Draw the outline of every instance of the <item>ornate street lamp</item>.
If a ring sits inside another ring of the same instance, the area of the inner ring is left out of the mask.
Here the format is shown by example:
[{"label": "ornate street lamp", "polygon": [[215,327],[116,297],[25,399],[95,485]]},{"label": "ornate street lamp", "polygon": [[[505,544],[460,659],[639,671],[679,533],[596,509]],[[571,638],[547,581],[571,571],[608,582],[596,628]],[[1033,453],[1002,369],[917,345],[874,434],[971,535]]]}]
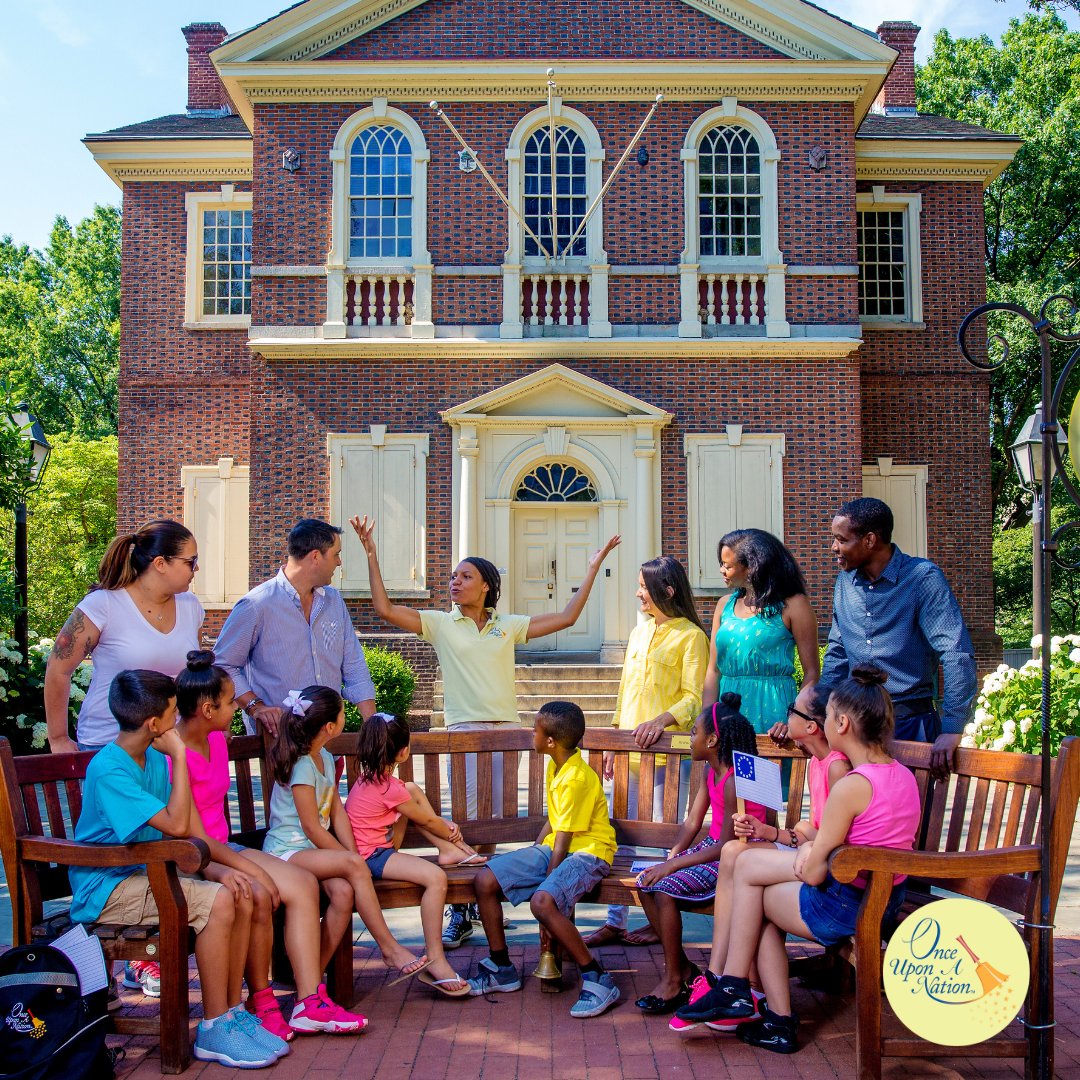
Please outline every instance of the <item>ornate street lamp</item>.
[{"label": "ornate street lamp", "polygon": [[[1054,294],[1043,303],[1037,316],[1018,304],[992,303],[980,306],[967,315],[958,330],[958,344],[965,358],[978,370],[990,373],[1008,362],[1009,344],[1001,334],[992,334],[989,340],[1003,351],[998,363],[976,360],[968,348],[967,335],[971,324],[991,312],[1009,313],[1026,321],[1037,338],[1040,354],[1041,416],[1034,426],[1031,419],[1012,450],[1019,471],[1024,468],[1039,501],[1040,520],[1034,525],[1036,562],[1032,572],[1040,603],[1033,613],[1035,634],[1042,634],[1041,662],[1041,788],[1046,797],[1051,790],[1050,728],[1051,660],[1049,637],[1051,622],[1050,594],[1052,560],[1073,570],[1080,566],[1066,563],[1058,556],[1059,538],[1067,531],[1080,530],[1080,520],[1073,520],[1051,531],[1051,483],[1056,471],[1070,499],[1080,511],[1080,491],[1063,468],[1061,446],[1063,442],[1058,421],[1065,384],[1080,359],[1080,333],[1068,333],[1051,325],[1051,313],[1060,314],[1064,321],[1075,322],[1080,310],[1072,298]],[[1026,1010],[1023,1022],[1036,1038],[1035,1075],[1048,1080],[1053,1076],[1054,1049],[1053,980],[1053,928],[1050,909],[1052,866],[1049,825],[1051,816],[1048,806],[1040,816],[1040,909],[1037,923],[1023,923],[1026,932],[1033,932],[1038,954],[1035,1023]],[[1050,340],[1072,344],[1074,348],[1055,383]],[[1037,426],[1038,440],[1032,445]]]},{"label": "ornate street lamp", "polygon": [[40,422],[29,410],[29,405],[25,402],[19,404],[10,415],[10,422],[30,445],[33,461],[29,474],[29,482],[23,490],[22,497],[14,508],[15,536],[14,565],[19,601],[19,607],[15,617],[14,634],[24,665],[28,664],[28,559],[26,495],[40,483],[52,451]]}]

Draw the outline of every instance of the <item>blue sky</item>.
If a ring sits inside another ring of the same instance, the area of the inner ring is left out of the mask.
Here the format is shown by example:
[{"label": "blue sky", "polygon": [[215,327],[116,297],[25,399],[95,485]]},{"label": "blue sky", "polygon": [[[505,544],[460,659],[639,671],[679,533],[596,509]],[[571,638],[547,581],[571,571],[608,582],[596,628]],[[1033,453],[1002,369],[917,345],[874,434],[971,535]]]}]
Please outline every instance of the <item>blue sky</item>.
[{"label": "blue sky", "polygon": [[[65,214],[73,223],[90,213],[95,203],[118,203],[120,190],[99,170],[80,141],[85,134],[184,110],[186,99],[186,51],[180,27],[194,21],[220,21],[231,31],[247,28],[284,8],[290,0],[33,0],[8,0],[0,49],[0,105],[6,164],[0,171],[0,234],[10,234],[17,242],[43,247],[56,214]],[[1023,0],[1000,4],[985,0],[818,0],[819,5],[870,29],[885,19],[911,19],[924,28],[920,39],[921,59],[938,28],[945,26],[958,37],[985,32],[997,37],[1009,18],[1028,10]]]}]

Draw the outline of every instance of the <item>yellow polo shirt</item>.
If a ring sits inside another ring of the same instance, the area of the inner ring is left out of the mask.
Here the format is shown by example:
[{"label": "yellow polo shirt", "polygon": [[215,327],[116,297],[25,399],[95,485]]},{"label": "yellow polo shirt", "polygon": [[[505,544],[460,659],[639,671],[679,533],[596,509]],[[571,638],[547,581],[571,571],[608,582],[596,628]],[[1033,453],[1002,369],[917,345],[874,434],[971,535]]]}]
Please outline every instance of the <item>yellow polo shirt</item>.
[{"label": "yellow polo shirt", "polygon": [[549,759],[546,771],[546,794],[549,823],[552,831],[544,839],[543,844],[553,849],[556,832],[573,833],[569,850],[571,854],[582,852],[592,855],[610,864],[616,851],[615,833],[609,819],[607,803],[599,777],[585,761],[578,749],[556,772],[555,760]]},{"label": "yellow polo shirt", "polygon": [[497,613],[489,608],[489,619],[482,630],[454,604],[450,611],[419,611],[422,627],[418,637],[434,645],[443,677],[445,723],[447,728],[466,723],[502,721],[519,722],[515,682],[515,644],[526,642],[530,618],[522,615]]}]

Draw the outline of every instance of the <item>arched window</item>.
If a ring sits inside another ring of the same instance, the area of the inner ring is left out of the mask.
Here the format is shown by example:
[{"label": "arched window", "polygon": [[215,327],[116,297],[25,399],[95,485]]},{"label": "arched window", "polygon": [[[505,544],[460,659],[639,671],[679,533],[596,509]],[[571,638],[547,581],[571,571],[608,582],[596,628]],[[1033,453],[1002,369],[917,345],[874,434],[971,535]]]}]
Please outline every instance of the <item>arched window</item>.
[{"label": "arched window", "polygon": [[698,187],[700,256],[759,258],[762,254],[762,207],[761,156],[757,139],[746,127],[723,125],[706,132],[699,148]]},{"label": "arched window", "polygon": [[596,502],[598,498],[592,479],[574,465],[556,462],[537,466],[521,480],[514,495],[515,501],[560,503],[565,502]]},{"label": "arched window", "polygon": [[[586,238],[583,230],[574,240],[571,250],[565,250],[584,217],[588,203],[588,160],[584,141],[578,132],[567,126],[557,126],[555,134],[555,151],[553,164],[549,128],[545,126],[533,132],[526,141],[524,148],[524,220],[551,255],[586,256]],[[542,252],[533,237],[526,232],[524,249],[526,256],[539,256]],[[552,195],[553,178],[555,189],[554,201]]]},{"label": "arched window", "polygon": [[362,129],[352,142],[349,155],[349,257],[364,259],[396,258],[407,259],[412,258],[413,190],[413,157],[409,140],[400,128],[383,124],[375,124]]}]

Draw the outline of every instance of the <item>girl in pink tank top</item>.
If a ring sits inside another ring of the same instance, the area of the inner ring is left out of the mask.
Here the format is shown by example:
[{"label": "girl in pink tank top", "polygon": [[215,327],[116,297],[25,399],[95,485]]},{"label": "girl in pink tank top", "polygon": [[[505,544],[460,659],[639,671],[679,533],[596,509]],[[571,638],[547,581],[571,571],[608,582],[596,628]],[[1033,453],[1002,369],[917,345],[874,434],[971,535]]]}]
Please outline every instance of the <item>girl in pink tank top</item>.
[{"label": "girl in pink tank top", "polygon": [[[722,974],[694,1004],[679,1012],[690,1022],[708,1022],[714,1027],[738,1027],[741,1041],[785,1054],[797,1049],[797,1017],[792,1016],[785,937],[788,932],[830,945],[852,936],[864,888],[835,881],[828,872],[828,858],[838,846],[854,843],[912,849],[921,815],[915,776],[891,757],[887,749],[893,733],[893,705],[884,687],[886,675],[875,667],[859,666],[832,693],[826,711],[825,734],[831,749],[846,754],[854,769],[831,789],[815,839],[800,846],[792,868],[798,880],[775,883],[776,859],[788,857],[780,851],[748,851],[736,864],[731,919],[732,927],[763,927],[757,940],[750,934],[732,933]],[[749,975],[755,959],[769,1007],[752,995]],[[885,914],[888,921],[903,902],[903,885],[896,884]]]}]

